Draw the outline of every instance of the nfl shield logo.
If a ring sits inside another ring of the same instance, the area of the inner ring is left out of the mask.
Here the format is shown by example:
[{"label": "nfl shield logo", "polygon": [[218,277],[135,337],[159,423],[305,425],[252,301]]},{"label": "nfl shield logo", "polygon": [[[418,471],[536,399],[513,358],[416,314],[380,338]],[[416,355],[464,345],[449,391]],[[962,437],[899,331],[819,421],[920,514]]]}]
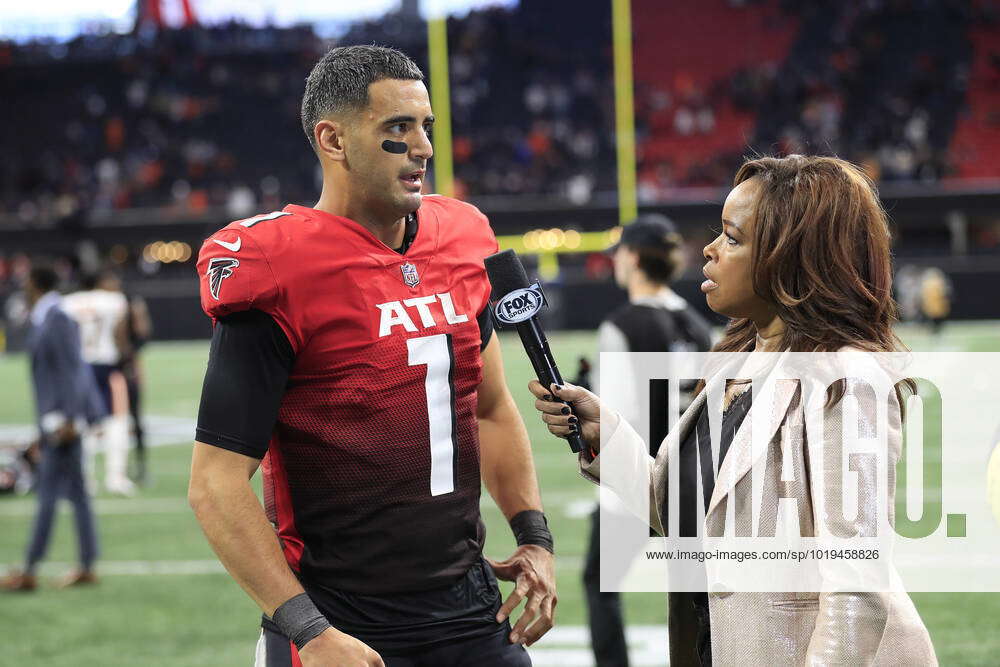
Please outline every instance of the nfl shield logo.
[{"label": "nfl shield logo", "polygon": [[404,282],[407,286],[412,288],[419,284],[419,278],[416,267],[411,263],[407,262],[401,266],[401,270]]}]

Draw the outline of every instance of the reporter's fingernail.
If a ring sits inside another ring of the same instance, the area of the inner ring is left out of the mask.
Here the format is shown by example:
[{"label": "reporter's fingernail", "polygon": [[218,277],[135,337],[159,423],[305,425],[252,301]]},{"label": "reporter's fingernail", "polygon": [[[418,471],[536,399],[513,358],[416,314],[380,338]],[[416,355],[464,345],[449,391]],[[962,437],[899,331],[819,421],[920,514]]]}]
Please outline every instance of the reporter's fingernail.
[{"label": "reporter's fingernail", "polygon": [[505,614],[500,613],[499,612],[496,616],[496,621],[502,623],[506,618]]},{"label": "reporter's fingernail", "polygon": [[543,400],[546,401],[552,401],[552,397],[553,398],[550,394],[547,394],[543,396]]},{"label": "reporter's fingernail", "polygon": [[564,386],[557,384],[554,385],[554,390],[557,392],[562,390]]},{"label": "reporter's fingernail", "polygon": [[568,420],[570,424],[576,424],[578,421],[577,417],[573,416],[570,416]]},{"label": "reporter's fingernail", "polygon": [[568,406],[565,406],[561,408],[561,414],[566,415],[570,414],[571,410]]},{"label": "reporter's fingernail", "polygon": [[517,633],[513,633],[510,638],[511,643],[517,643],[520,641],[520,637]]}]

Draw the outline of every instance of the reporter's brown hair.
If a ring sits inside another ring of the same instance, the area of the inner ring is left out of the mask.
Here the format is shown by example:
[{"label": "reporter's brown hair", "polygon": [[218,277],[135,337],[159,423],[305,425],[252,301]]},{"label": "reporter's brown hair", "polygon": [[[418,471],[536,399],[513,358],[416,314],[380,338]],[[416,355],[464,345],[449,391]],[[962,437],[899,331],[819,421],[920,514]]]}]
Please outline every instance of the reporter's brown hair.
[{"label": "reporter's brown hair", "polygon": [[[797,351],[837,351],[846,344],[877,353],[905,349],[892,328],[897,319],[897,308],[892,296],[891,237],[888,222],[873,182],[854,164],[837,158],[794,155],[782,158],[762,157],[745,162],[735,176],[734,187],[752,178],[758,182],[758,194],[753,213],[751,271],[754,293],[772,304],[785,326],[778,349]],[[750,318],[732,318],[714,351],[749,351],[754,348],[756,329]]]}]

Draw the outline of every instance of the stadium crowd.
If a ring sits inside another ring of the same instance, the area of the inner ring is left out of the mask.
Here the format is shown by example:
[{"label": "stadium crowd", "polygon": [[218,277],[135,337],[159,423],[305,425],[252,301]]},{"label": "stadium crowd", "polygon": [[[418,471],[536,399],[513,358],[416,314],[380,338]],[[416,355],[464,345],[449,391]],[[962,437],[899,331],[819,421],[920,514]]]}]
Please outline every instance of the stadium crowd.
[{"label": "stadium crowd", "polygon": [[[997,22],[986,6],[967,1],[879,0],[863,3],[814,2],[786,0],[772,10],[784,21],[796,24],[788,52],[779,60],[764,58],[737,68],[718,79],[679,76],[673,79],[639,81],[637,105],[642,133],[640,147],[649,146],[668,136],[708,136],[715,131],[717,115],[726,107],[753,119],[748,131],[730,146],[721,150],[708,149],[689,165],[678,165],[656,153],[639,167],[646,201],[660,199],[676,186],[719,186],[741,162],[747,142],[755,154],[810,154],[837,155],[863,165],[867,173],[878,181],[935,181],[955,174],[955,163],[948,149],[959,116],[965,109],[972,48],[968,33],[975,26]],[[747,16],[731,13],[733,22],[747,21]],[[664,113],[672,122],[655,122]]]},{"label": "stadium crowd", "polygon": [[748,71],[734,75],[732,92],[743,105],[755,110],[758,120],[754,145],[763,151],[776,144],[783,153],[819,152],[839,155],[864,165],[879,180],[936,180],[949,174],[948,145],[964,102],[971,49],[967,33],[973,14],[969,2],[951,1],[924,2],[822,3],[800,1],[793,3],[801,18],[801,29],[787,59],[776,72]]},{"label": "stadium crowd", "polygon": [[[225,207],[233,218],[315,196],[318,175],[300,132],[297,106],[309,62],[328,45],[309,28],[253,28],[237,24],[114,35],[82,35],[67,43],[0,43],[0,95],[20,102],[0,108],[0,139],[8,157],[0,166],[0,219],[30,227],[104,215],[120,209],[158,207],[180,215]],[[757,152],[837,154],[860,163],[876,178],[934,180],[950,175],[949,142],[963,104],[970,52],[969,25],[991,20],[985,8],[967,1],[875,0],[864,4],[787,0],[772,9],[798,28],[783,60],[739,68],[718,81],[678,77],[662,81],[636,80],[642,199],[653,202],[677,186],[724,186],[743,153],[743,144],[719,147],[710,141],[723,104],[755,118],[751,144]],[[448,20],[455,171],[459,197],[539,194],[585,205],[595,192],[614,191],[613,103],[610,50],[606,47],[610,7],[597,2],[586,9],[594,15],[565,31],[560,15],[569,3],[526,0],[515,8],[491,8]],[[377,20],[355,23],[338,42],[392,44],[412,54],[426,71],[426,28],[418,16],[395,12]],[[678,165],[660,157],[642,160],[643,146],[665,135],[705,137],[703,155],[691,164]],[[652,123],[651,115],[667,113],[670,123]],[[728,9],[738,21],[740,7]]]}]

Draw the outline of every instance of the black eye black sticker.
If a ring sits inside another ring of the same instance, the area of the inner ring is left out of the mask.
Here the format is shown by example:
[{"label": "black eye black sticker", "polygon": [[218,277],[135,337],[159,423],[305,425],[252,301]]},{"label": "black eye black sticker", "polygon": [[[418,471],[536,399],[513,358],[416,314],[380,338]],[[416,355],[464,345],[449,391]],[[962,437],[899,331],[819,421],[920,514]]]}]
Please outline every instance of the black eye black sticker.
[{"label": "black eye black sticker", "polygon": [[386,139],[381,145],[382,149],[391,154],[405,154],[408,150],[408,145],[404,142],[398,142]]}]

